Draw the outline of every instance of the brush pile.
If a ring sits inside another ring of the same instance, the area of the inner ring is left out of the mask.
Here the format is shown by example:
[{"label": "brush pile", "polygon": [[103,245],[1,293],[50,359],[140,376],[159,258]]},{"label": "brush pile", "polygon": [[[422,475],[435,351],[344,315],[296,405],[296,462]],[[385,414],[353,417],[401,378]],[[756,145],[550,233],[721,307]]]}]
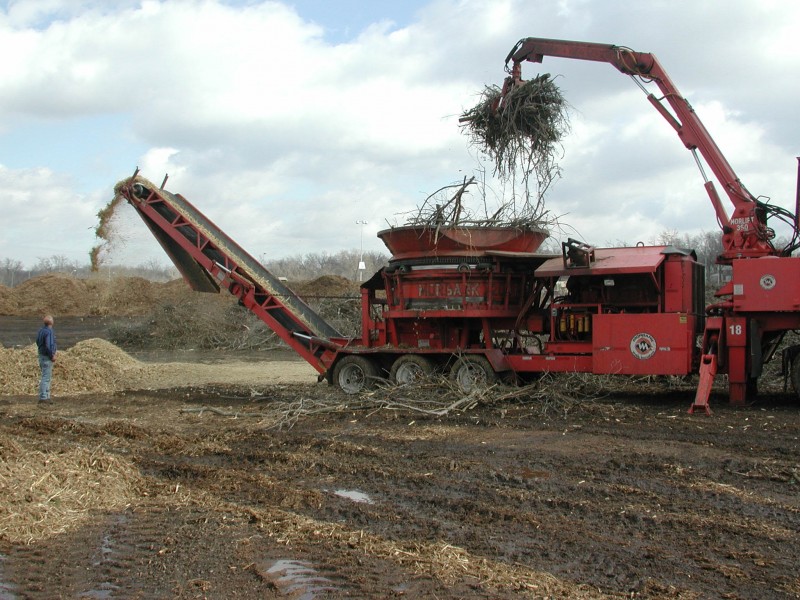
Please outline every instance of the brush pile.
[{"label": "brush pile", "polygon": [[487,200],[485,180],[477,199],[469,196],[478,183],[474,176],[441,188],[426,198],[416,211],[407,216],[406,225],[438,229],[449,227],[503,227],[547,229],[552,222],[544,206],[543,196],[561,173],[557,160],[561,149],[560,142],[569,129],[567,103],[549,74],[543,74],[527,81],[520,81],[509,87],[504,97],[499,86],[486,86],[475,106],[463,112],[459,120],[462,132],[469,137],[471,145],[492,160],[495,174],[501,182],[502,190],[498,193],[499,201],[494,202]]},{"label": "brush pile", "polygon": [[470,136],[473,145],[493,159],[497,173],[504,178],[512,176],[518,171],[523,174],[535,173],[538,179],[550,181],[557,175],[556,157],[561,139],[569,129],[567,114],[567,104],[560,91],[548,73],[513,86],[503,99],[500,87],[487,85],[476,105],[462,114],[460,121],[463,132]]},{"label": "brush pile", "polygon": [[415,210],[405,214],[405,225],[429,229],[438,232],[444,229],[471,227],[496,227],[522,229],[546,229],[549,220],[540,197],[532,197],[527,190],[527,184],[521,195],[513,193],[508,197],[490,205],[483,192],[479,192],[480,198],[473,196],[470,188],[477,187],[477,179],[473,176],[460,182],[445,186],[428,196]]},{"label": "brush pile", "polygon": [[437,229],[443,227],[456,227],[472,225],[496,225],[501,211],[493,215],[476,216],[466,202],[470,186],[476,185],[476,180],[473,176],[468,179],[466,178],[461,182],[445,186],[429,195],[415,211],[407,215],[405,224],[409,226],[426,227],[432,229]]}]

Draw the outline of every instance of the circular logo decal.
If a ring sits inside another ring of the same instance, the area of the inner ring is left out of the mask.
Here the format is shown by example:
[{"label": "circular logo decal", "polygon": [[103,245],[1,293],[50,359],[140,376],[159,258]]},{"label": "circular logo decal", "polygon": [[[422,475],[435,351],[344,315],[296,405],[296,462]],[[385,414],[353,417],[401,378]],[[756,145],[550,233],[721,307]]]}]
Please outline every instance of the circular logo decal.
[{"label": "circular logo decal", "polygon": [[657,347],[655,338],[649,334],[645,333],[638,333],[632,337],[630,344],[630,350],[635,357],[641,360],[645,360],[650,358],[655,354]]},{"label": "circular logo decal", "polygon": [[776,284],[776,279],[773,275],[769,274],[764,274],[760,279],[760,286],[765,290],[770,290],[774,288]]}]

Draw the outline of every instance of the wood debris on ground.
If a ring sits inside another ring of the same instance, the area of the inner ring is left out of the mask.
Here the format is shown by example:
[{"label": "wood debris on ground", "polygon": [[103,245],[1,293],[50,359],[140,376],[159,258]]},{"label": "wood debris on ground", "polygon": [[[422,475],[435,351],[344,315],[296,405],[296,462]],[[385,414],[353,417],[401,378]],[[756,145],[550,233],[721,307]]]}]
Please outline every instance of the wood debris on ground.
[{"label": "wood debris on ground", "polygon": [[28,544],[75,528],[89,519],[91,511],[124,507],[137,495],[142,479],[137,468],[124,458],[109,453],[100,446],[93,448],[80,447],[57,452],[42,452],[5,436],[0,437],[0,539],[8,542]]},{"label": "wood debris on ground", "polygon": [[[468,412],[477,408],[495,407],[502,414],[505,406],[517,403],[528,405],[533,413],[564,416],[576,411],[594,411],[619,410],[597,402],[613,393],[638,392],[642,390],[663,390],[670,382],[652,382],[647,378],[614,377],[581,373],[546,373],[534,383],[518,386],[497,383],[465,393],[449,378],[438,373],[409,384],[399,385],[383,382],[375,388],[355,395],[347,395],[335,388],[331,388],[326,393],[300,396],[291,400],[275,399],[252,388],[238,392],[249,396],[252,406],[244,409],[236,409],[207,405],[183,407],[180,412],[201,417],[206,414],[237,419],[248,418],[259,418],[259,426],[271,430],[290,429],[304,419],[320,414],[347,413],[371,414],[386,411],[404,415],[410,418],[439,418]],[[236,398],[237,390],[231,390],[231,398]]]}]

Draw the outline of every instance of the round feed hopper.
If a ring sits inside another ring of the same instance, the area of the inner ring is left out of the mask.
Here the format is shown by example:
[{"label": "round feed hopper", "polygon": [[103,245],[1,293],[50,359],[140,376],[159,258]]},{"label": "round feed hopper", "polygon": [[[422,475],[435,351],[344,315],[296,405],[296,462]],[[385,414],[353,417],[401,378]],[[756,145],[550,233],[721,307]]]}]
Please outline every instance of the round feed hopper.
[{"label": "round feed hopper", "polygon": [[402,260],[416,258],[447,257],[476,257],[483,256],[490,252],[534,253],[548,236],[547,230],[530,227],[478,227],[474,226],[433,228],[425,226],[405,226],[380,231],[377,235],[384,243],[392,254],[392,260]]}]

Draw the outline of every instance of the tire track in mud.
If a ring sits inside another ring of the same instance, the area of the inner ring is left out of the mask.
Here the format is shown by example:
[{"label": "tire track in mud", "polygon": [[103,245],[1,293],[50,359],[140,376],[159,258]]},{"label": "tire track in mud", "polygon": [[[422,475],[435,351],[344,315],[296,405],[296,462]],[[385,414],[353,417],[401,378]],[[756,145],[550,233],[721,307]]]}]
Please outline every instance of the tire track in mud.
[{"label": "tire track in mud", "polygon": [[[315,468],[320,452],[320,443],[302,440],[281,459],[272,446],[263,452],[262,433],[242,443],[241,453],[234,449],[227,455],[176,457],[153,454],[143,457],[141,463],[146,474],[180,488],[208,494],[241,511],[266,519],[276,539],[293,547],[302,560],[273,554],[275,563],[312,559],[314,575],[308,583],[312,588],[320,577],[336,588],[336,594],[349,597],[353,579],[365,585],[364,571],[384,573],[382,589],[385,593],[387,577],[392,581],[391,589],[402,595],[413,590],[438,590],[435,594],[461,598],[460,593],[454,593],[454,581],[440,581],[439,577],[406,570],[420,561],[439,561],[436,557],[416,558],[418,551],[390,550],[394,547],[413,549],[424,543],[433,547],[422,552],[435,552],[440,539],[431,533],[429,520],[395,515],[395,506],[383,499],[370,503],[353,501],[354,495],[325,483],[336,483],[324,477],[322,488],[316,485],[317,479],[304,476]],[[311,538],[330,534],[334,538],[369,535],[367,546],[381,549],[375,555],[372,550],[362,551],[359,543],[348,542],[348,547],[339,547],[332,555],[328,548],[321,552],[318,543],[305,545],[294,532],[297,519],[320,523],[316,527],[307,523],[299,528],[314,530]],[[353,443],[340,443],[343,454],[354,456],[366,455],[372,461],[380,451],[370,452]],[[536,575],[524,569],[506,567],[506,578],[530,578]],[[258,561],[258,572],[277,585],[273,567],[265,567],[265,561]],[[391,523],[403,520],[420,524],[415,532],[407,523],[395,530],[382,526],[387,520]],[[346,474],[358,471],[358,466],[341,459],[339,471]],[[479,579],[468,578],[469,584],[466,589],[482,589]],[[494,598],[506,597],[502,591],[504,583],[489,595]],[[290,460],[298,446],[306,455],[296,460]],[[426,583],[421,587],[408,585],[408,581],[421,579]],[[309,457],[313,458],[306,468],[296,468]],[[437,568],[448,574],[446,561]],[[472,560],[487,561],[478,554]],[[560,585],[550,583],[554,590]],[[295,467],[286,470],[287,463]]]},{"label": "tire track in mud", "polygon": [[[531,552],[542,552],[519,545],[524,539],[535,536],[538,530],[553,528],[554,535],[565,525],[561,519],[551,520],[550,527],[543,527],[541,520],[531,511],[532,493],[538,486],[535,480],[500,492],[496,488],[504,486],[501,478],[491,471],[485,481],[480,480],[487,474],[476,467],[481,461],[434,458],[435,470],[418,456],[403,454],[408,450],[398,446],[387,452],[384,445],[371,447],[368,440],[327,440],[301,438],[282,444],[280,453],[270,445],[267,451],[254,452],[253,448],[267,446],[255,438],[244,444],[250,451],[242,454],[251,466],[260,462],[273,468],[292,467],[276,475],[269,485],[258,485],[257,476],[228,473],[222,477],[207,467],[187,467],[185,460],[178,469],[170,468],[165,471],[168,475],[219,494],[221,478],[228,480],[226,486],[235,485],[235,501],[254,504],[277,502],[275,480],[284,482],[282,506],[288,506],[303,514],[329,522],[343,522],[353,529],[362,529],[389,539],[412,541],[433,541],[446,538],[451,543],[468,549],[476,556],[499,557],[510,562],[525,560]],[[358,505],[329,493],[322,496],[320,492],[343,481],[348,485],[369,491],[377,505]],[[456,474],[459,469],[476,471],[472,477]],[[299,489],[293,486],[298,480],[315,489]],[[448,477],[456,484],[452,492],[444,482]],[[422,463],[428,472],[418,473],[414,468]],[[451,449],[457,456],[460,450],[451,442]],[[516,540],[509,547],[503,538]],[[203,479],[214,480],[209,489]],[[255,485],[241,485],[244,478]],[[286,486],[285,479],[293,480],[291,486]],[[581,506],[561,501],[568,507]]]},{"label": "tire track in mud", "polygon": [[[249,421],[215,417],[175,416],[189,390],[174,400],[155,393],[162,415],[126,423],[118,406],[109,421],[107,405],[99,402],[94,415],[82,404],[77,415],[6,419],[0,428],[52,447],[102,441],[136,464],[149,483],[145,496],[126,512],[99,514],[83,529],[30,547],[0,548],[8,558],[0,566],[7,584],[35,599],[49,597],[43,587],[56,582],[68,597],[210,597],[286,596],[321,585],[336,588],[318,592],[324,597],[405,595],[409,597],[518,597],[522,593],[475,577],[479,570],[468,570],[455,584],[443,578],[439,553],[456,564],[484,564],[509,575],[550,573],[562,582],[558,598],[587,586],[612,596],[671,597],[797,597],[800,587],[795,568],[800,561],[800,505],[792,470],[797,466],[800,417],[784,411],[723,411],[717,420],[688,419],[675,409],[663,416],[646,410],[579,412],[564,419],[532,416],[529,407],[503,407],[503,418],[490,408],[442,419],[345,413],[305,419],[290,430],[268,431]],[[373,503],[355,502],[341,490],[367,493]],[[23,575],[37,568],[44,573],[28,582]]]},{"label": "tire track in mud", "polygon": [[[68,535],[27,546],[16,547],[8,554],[6,577],[18,597],[34,599],[71,598],[171,598],[194,597],[224,598],[233,597],[269,597],[276,585],[245,567],[253,561],[242,555],[238,547],[240,541],[247,538],[247,523],[239,518],[200,508],[180,508],[156,505],[148,508],[107,515],[95,520],[94,524]],[[209,553],[197,553],[200,547]]]},{"label": "tire track in mud", "polygon": [[135,579],[130,576],[144,552],[155,546],[160,533],[158,527],[127,512],[100,516],[94,520],[93,524],[71,534],[15,548],[8,556],[10,568],[8,572],[18,590],[22,591],[21,597],[39,599],[59,597],[112,598],[131,597],[142,591],[134,585]]},{"label": "tire track in mud", "polygon": [[[789,547],[797,546],[797,506],[772,504],[757,493],[753,497],[708,493],[696,484],[719,472],[719,462],[709,462],[705,445],[680,444],[664,453],[639,453],[634,449],[621,447],[605,458],[577,455],[531,445],[526,454],[515,450],[504,453],[499,439],[489,454],[461,442],[426,443],[424,453],[409,453],[409,446],[401,443],[389,444],[353,433],[336,435],[336,440],[299,440],[286,454],[316,451],[313,460],[296,459],[292,463],[305,475],[315,470],[318,482],[330,477],[347,477],[348,484],[390,502],[395,513],[388,526],[389,535],[407,538],[417,535],[446,538],[478,555],[499,556],[581,582],[588,581],[611,592],[668,590],[641,575],[654,572],[670,583],[697,577],[700,570],[720,585],[714,589],[750,590],[757,596],[766,579],[764,569],[769,563],[789,572],[798,555],[763,557],[753,547],[768,549],[773,541]],[[387,527],[379,508],[343,506],[327,501],[320,518],[343,518],[354,527]],[[609,437],[573,435],[575,446],[602,449]],[[526,463],[537,450],[543,453],[531,469]],[[782,585],[791,588],[791,577],[782,577]],[[409,465],[423,466],[425,473],[415,472]],[[472,458],[442,460],[443,455]],[[688,476],[682,464],[694,464]],[[512,544],[504,544],[501,539],[514,539]],[[748,563],[736,559],[746,555]]]}]

